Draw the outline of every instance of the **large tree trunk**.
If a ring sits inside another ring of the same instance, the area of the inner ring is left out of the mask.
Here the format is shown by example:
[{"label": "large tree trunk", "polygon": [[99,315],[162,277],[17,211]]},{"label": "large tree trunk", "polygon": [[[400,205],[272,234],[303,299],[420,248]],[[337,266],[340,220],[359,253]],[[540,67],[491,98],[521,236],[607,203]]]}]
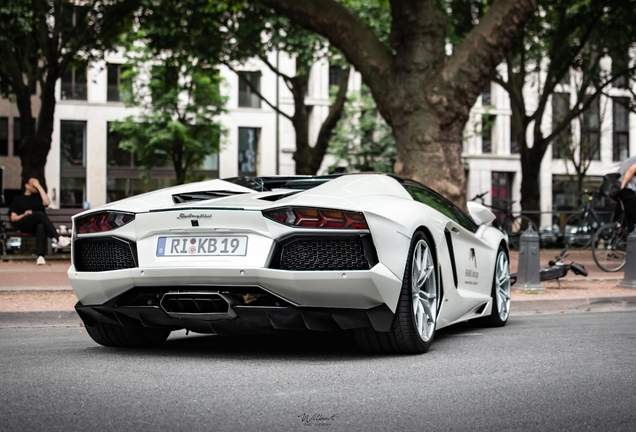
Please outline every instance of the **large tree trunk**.
[{"label": "large tree trunk", "polygon": [[[40,110],[35,128],[35,139],[24,142],[24,147],[20,154],[23,176],[28,175],[38,178],[46,191],[47,187],[44,173],[48,155],[51,147],[51,140],[54,128],[54,116],[56,104],[55,93],[55,83],[58,77],[57,68],[50,68],[49,72],[44,83],[40,97],[41,101],[41,105]],[[22,118],[27,113],[20,113]]]},{"label": "large tree trunk", "polygon": [[311,2],[299,2],[295,0],[260,0],[298,23],[327,37],[333,45],[340,49],[369,86],[381,114],[393,129],[398,149],[397,172],[431,186],[460,206],[465,207],[465,178],[461,161],[461,132],[466,124],[469,112],[494,67],[501,62],[514,37],[533,12],[536,0],[495,0],[486,14],[450,57],[445,54],[446,22],[436,0],[391,0],[392,22],[390,48],[383,44],[368,26],[343,5],[333,0],[315,0]]}]

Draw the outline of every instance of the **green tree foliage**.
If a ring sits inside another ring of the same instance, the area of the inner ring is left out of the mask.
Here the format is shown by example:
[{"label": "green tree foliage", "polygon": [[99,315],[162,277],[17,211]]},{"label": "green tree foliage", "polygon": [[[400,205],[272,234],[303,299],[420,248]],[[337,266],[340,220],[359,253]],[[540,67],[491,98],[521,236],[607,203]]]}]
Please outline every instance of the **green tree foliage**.
[{"label": "green tree foliage", "polygon": [[[264,4],[303,26],[324,36],[334,46],[339,49],[360,74],[372,93],[379,112],[394,132],[398,154],[395,171],[431,186],[459,205],[465,206],[465,175],[461,159],[462,133],[468,121],[470,109],[474,104],[493,68],[502,61],[515,36],[532,14],[537,0],[495,0],[489,4],[483,16],[474,18],[475,25],[458,40],[452,53],[446,52],[451,23],[447,17],[447,2],[440,0],[373,0],[353,2],[330,0],[315,0],[308,2],[293,0],[259,0]],[[364,18],[377,13],[391,15],[388,37],[383,25],[373,26]]]},{"label": "green tree foliage", "polygon": [[123,149],[133,152],[144,167],[164,166],[168,162],[172,163],[178,184],[184,183],[189,172],[201,165],[206,156],[218,153],[223,132],[218,117],[225,112],[224,106],[227,99],[221,94],[221,78],[214,62],[220,50],[219,38],[198,39],[211,34],[203,28],[206,16],[186,7],[188,2],[150,2],[143,10],[140,20],[143,28],[126,42],[131,68],[124,76],[129,95],[125,99],[127,105],[140,108],[140,115],[127,117],[124,122],[113,122],[112,129],[125,137],[121,144]]},{"label": "green tree foliage", "polygon": [[384,120],[379,115],[373,98],[367,87],[363,86],[361,90],[350,94],[341,120],[335,130],[330,142],[329,152],[335,156],[336,162],[328,169],[332,172],[343,168],[349,171],[367,171],[392,173],[398,151],[395,146],[395,140],[390,129]]},{"label": "green tree foliage", "polygon": [[[240,70],[235,66],[257,56],[284,84],[291,93],[294,101],[293,113],[286,112],[276,101],[268,98],[250,81],[244,81],[261,100],[293,124],[296,136],[296,148],[293,156],[297,174],[316,174],[322,164],[332,132],[341,116],[346,97],[350,72],[349,66],[340,53],[328,44],[326,39],[301,27],[282,15],[276,13],[271,9],[256,3],[248,3],[231,8],[227,8],[219,18],[219,25],[226,30],[222,62],[241,77]],[[317,61],[327,61],[342,68],[337,91],[330,105],[328,115],[322,124],[316,139],[312,143],[309,133],[310,112],[311,108],[307,101],[311,68]],[[271,55],[275,52],[285,54],[294,59],[295,69],[293,74],[286,74]],[[217,7],[217,11],[221,10],[218,2],[213,2]]]},{"label": "green tree foliage", "polygon": [[[576,173],[578,188],[582,188],[583,180],[591,159],[598,151],[598,141],[573,140],[569,130],[573,121],[583,124],[583,119],[594,104],[598,104],[601,95],[607,95],[613,84],[622,81],[626,92],[630,92],[628,84],[634,79],[634,68],[629,65],[628,51],[636,39],[636,0],[606,0],[602,1],[582,0],[539,0],[536,12],[515,41],[511,50],[506,57],[504,66],[495,71],[492,79],[508,92],[511,102],[513,132],[519,145],[522,169],[521,203],[524,211],[539,211],[539,172],[542,160],[550,144],[559,146],[561,157],[571,160],[571,165]],[[542,126],[555,105],[555,98],[564,97],[569,105],[551,118],[552,127],[549,133]],[[537,103],[528,103],[525,88],[531,88]],[[531,145],[526,138],[532,136]]]},{"label": "green tree foliage", "polygon": [[[85,65],[114,46],[119,35],[130,29],[134,11],[138,9],[141,0],[87,0],[75,3],[67,0],[6,0],[0,3],[0,87],[3,96],[16,102],[21,118],[21,141],[19,149],[23,175],[35,176],[45,185],[44,170],[51,143],[56,102],[55,93],[56,82],[68,69],[78,65]],[[38,90],[40,101],[40,110],[36,110],[32,104],[32,96]]]}]

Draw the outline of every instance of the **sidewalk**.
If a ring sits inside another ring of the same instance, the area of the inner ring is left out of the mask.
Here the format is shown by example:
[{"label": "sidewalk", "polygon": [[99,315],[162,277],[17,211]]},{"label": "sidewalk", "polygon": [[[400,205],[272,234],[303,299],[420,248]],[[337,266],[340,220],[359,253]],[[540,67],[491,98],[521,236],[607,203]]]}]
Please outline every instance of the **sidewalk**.
[{"label": "sidewalk", "polygon": [[[606,273],[599,269],[594,262],[590,250],[570,251],[565,263],[574,261],[585,265],[589,273],[588,277],[577,276],[570,272],[566,278],[561,279],[561,289],[555,281],[542,282],[545,290],[525,292],[513,289],[511,310],[513,315],[623,309],[636,309],[636,289],[615,287],[624,279],[624,272]],[[34,259],[11,257],[10,262],[0,262],[0,313],[47,311],[72,311],[77,300],[72,291],[67,274],[71,262],[67,259],[47,259],[47,266],[36,266]],[[554,250],[542,250],[540,257],[541,266],[547,266],[549,260],[554,258],[560,251]],[[517,272],[518,253],[514,250],[511,254],[511,272]]]}]

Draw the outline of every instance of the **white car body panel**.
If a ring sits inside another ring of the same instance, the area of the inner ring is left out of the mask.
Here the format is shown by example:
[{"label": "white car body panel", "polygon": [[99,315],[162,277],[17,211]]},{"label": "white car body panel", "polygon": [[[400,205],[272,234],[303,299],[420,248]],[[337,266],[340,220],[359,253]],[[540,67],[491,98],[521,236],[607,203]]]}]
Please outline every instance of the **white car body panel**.
[{"label": "white car body panel", "polygon": [[[107,235],[134,242],[137,249],[138,267],[101,272],[79,271],[74,260],[68,274],[72,286],[82,306],[101,305],[125,293],[133,287],[164,287],[257,286],[297,307],[367,309],[382,305],[395,312],[400,294],[412,236],[418,230],[426,230],[435,245],[438,275],[443,287],[443,297],[437,321],[437,329],[457,322],[489,314],[492,307],[492,288],[496,255],[501,244],[507,250],[505,235],[493,227],[482,225],[473,233],[440,212],[413,199],[407,190],[392,176],[373,174],[359,174],[339,177],[308,190],[272,202],[260,198],[282,193],[277,191],[259,193],[245,187],[221,180],[213,180],[174,187],[130,198],[81,213],[74,220],[96,212],[117,211],[135,214],[135,221],[106,233],[78,234],[74,227],[73,240],[102,238]],[[268,268],[277,241],[293,234],[324,234],[342,235],[344,230],[290,227],[264,217],[261,211],[286,206],[325,208],[363,213],[370,230],[345,230],[354,235],[370,233],[379,262],[369,270],[297,271]],[[241,235],[247,236],[247,251],[245,256],[212,257],[208,256],[158,257],[156,253],[158,237],[180,236],[202,236]],[[242,194],[202,201],[174,204],[172,194],[205,190],[235,191]],[[469,210],[481,221],[488,221],[490,215],[485,207],[470,206]],[[197,220],[200,226],[192,226],[191,220]]]}]

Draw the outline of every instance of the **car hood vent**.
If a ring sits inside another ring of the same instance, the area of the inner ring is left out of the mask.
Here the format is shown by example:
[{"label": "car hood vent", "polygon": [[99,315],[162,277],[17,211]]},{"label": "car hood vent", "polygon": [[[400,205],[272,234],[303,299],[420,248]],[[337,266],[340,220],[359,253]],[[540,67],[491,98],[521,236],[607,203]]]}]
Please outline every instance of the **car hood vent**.
[{"label": "car hood vent", "polygon": [[215,199],[242,194],[245,192],[240,192],[223,190],[221,191],[202,191],[188,192],[176,194],[172,195],[173,202],[176,204],[194,202]]}]

